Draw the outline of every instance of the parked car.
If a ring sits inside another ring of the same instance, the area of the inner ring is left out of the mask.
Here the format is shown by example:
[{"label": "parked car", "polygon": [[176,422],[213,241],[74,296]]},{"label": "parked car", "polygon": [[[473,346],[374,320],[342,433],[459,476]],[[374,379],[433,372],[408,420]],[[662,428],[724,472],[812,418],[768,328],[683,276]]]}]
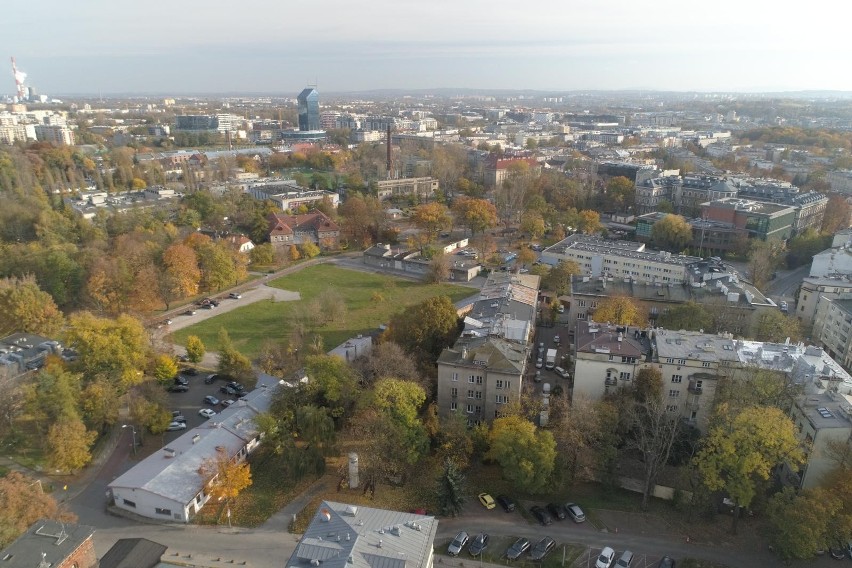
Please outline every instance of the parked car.
[{"label": "parked car", "polygon": [[553,338],[553,342],[557,344],[561,343],[560,342],[560,337],[559,335],[555,335]]},{"label": "parked car", "polygon": [[460,531],[453,540],[448,547],[448,554],[452,556],[457,556],[463,549],[467,544],[469,539],[469,535],[464,531]]},{"label": "parked car", "polygon": [[218,376],[217,374],[210,374],[205,377],[204,382],[206,384],[211,384],[217,380]]},{"label": "parked car", "polygon": [[505,512],[509,513],[514,511],[516,506],[514,501],[510,497],[501,494],[497,496],[496,501],[504,510]]},{"label": "parked car", "polygon": [[221,406],[226,408],[234,404],[236,402],[235,401],[231,399],[226,399],[228,400],[222,400],[220,404],[221,404]]},{"label": "parked car", "polygon": [[596,561],[595,568],[611,568],[614,559],[615,552],[612,548],[608,547],[604,547],[601,552]]},{"label": "parked car", "polygon": [[634,555],[630,550],[625,550],[619,558],[616,564],[616,568],[631,568],[634,557]]},{"label": "parked car", "polygon": [[185,422],[178,422],[172,421],[169,425],[166,430],[169,431],[173,431],[182,430],[187,428],[187,426]]},{"label": "parked car", "polygon": [[660,561],[657,568],[675,568],[675,560],[668,556],[664,556]]},{"label": "parked car", "polygon": [[188,386],[189,383],[187,378],[181,375],[178,375],[174,377],[174,384],[177,385],[181,385]]},{"label": "parked car", "polygon": [[580,506],[574,503],[567,503],[565,506],[566,511],[573,521],[577,523],[583,523],[586,519],[585,515],[583,511]]},{"label": "parked car", "polygon": [[211,303],[207,303],[202,305],[202,308],[207,309],[213,309],[217,306]]},{"label": "parked car", "polygon": [[532,507],[531,507],[530,511],[533,515],[542,525],[546,526],[552,524],[553,520],[550,514],[543,508],[537,505]]},{"label": "parked car", "polygon": [[469,554],[475,557],[481,554],[488,545],[490,538],[487,533],[480,533],[474,537],[470,544],[469,549]]},{"label": "parked car", "polygon": [[506,553],[506,557],[510,560],[516,560],[522,556],[530,547],[530,543],[529,539],[523,537],[516,540],[509,548]]},{"label": "parked car", "polygon": [[205,418],[211,418],[216,415],[216,412],[209,408],[203,408],[198,411],[199,415]]},{"label": "parked car", "polygon": [[204,403],[209,405],[214,406],[219,404],[219,399],[211,395],[208,395],[204,397]]},{"label": "parked car", "polygon": [[196,310],[193,310],[191,309],[184,312],[184,315],[189,316],[193,316],[197,314]]},{"label": "parked car", "polygon": [[233,387],[229,385],[225,385],[221,387],[220,387],[219,391],[224,394],[232,395],[236,395],[240,391],[238,391]]},{"label": "parked car", "polygon": [[189,362],[190,360],[189,356],[185,354],[183,354],[178,356],[178,361],[181,362]]},{"label": "parked car", "polygon": [[533,561],[542,561],[555,547],[555,541],[549,537],[544,537],[533,547],[530,553],[530,559]]},{"label": "parked car", "polygon": [[786,301],[781,301],[779,305],[782,312],[787,313],[788,311],[788,305]]},{"label": "parked car", "polygon": [[177,410],[176,410],[172,412],[172,421],[175,422],[181,422],[185,423],[187,421],[185,417],[183,416],[181,411]]},{"label": "parked car", "polygon": [[492,509],[496,507],[495,502],[491,495],[487,493],[481,493],[477,496],[480,502],[486,509]]},{"label": "parked car", "polygon": [[564,520],[567,516],[564,507],[560,504],[551,502],[546,507],[548,512],[556,519],[560,520]]},{"label": "parked car", "polygon": [[543,366],[543,359],[540,357],[538,357],[535,363],[536,370],[537,369],[541,369]]},{"label": "parked car", "polygon": [[199,372],[196,368],[192,367],[187,367],[180,370],[181,374],[189,376],[196,376],[200,373]]},{"label": "parked car", "polygon": [[183,384],[173,384],[168,387],[168,392],[177,393],[183,393],[188,392],[190,386]]},{"label": "parked car", "polygon": [[232,299],[240,299],[242,298],[241,294],[233,292],[231,293],[229,293],[229,298]]}]

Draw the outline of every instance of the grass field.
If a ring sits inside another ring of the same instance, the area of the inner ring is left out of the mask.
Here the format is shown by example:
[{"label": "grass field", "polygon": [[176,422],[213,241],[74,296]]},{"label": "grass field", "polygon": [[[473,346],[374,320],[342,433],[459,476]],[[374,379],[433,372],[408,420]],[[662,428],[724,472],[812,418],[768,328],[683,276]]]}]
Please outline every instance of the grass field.
[{"label": "grass field", "polygon": [[296,303],[309,303],[328,288],[336,290],[345,301],[348,311],[344,320],[327,324],[315,330],[322,336],[325,348],[330,349],[359,334],[368,333],[389,319],[391,315],[427,298],[440,295],[448,295],[454,302],[476,293],[472,288],[446,284],[427,284],[380,275],[344,269],[328,265],[317,265],[270,282],[270,286],[301,293],[300,302],[275,302],[263,300],[214,317],[174,333],[172,337],[175,342],[183,345],[189,335],[198,335],[211,352],[217,350],[217,335],[220,328],[225,327],[238,350],[251,358],[255,357],[266,339],[279,340],[287,336],[287,318]]}]

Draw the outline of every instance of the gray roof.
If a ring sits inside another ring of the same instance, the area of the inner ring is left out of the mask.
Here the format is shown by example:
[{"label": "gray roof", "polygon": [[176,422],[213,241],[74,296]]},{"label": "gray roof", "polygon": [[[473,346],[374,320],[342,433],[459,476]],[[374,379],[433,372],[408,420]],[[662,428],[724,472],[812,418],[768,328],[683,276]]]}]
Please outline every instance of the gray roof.
[{"label": "gray roof", "polygon": [[168,547],[153,541],[143,538],[124,538],[117,541],[100,560],[99,568],[155,568]]},{"label": "gray roof", "polygon": [[64,561],[87,540],[91,538],[95,531],[94,527],[42,519],[30,526],[24,534],[19,537],[10,545],[0,552],[0,556],[3,568],[38,568],[43,559],[50,566],[59,566]]},{"label": "gray roof", "polygon": [[258,436],[258,431],[253,419],[257,414],[268,411],[273,393],[279,380],[264,374],[258,380],[258,387],[200,426],[187,431],[160,452],[152,454],[109,484],[110,487],[119,487],[141,489],[184,504],[194,499],[203,486],[203,478],[199,471],[203,464],[213,457],[220,448],[226,450],[229,456],[233,456],[249,442]]},{"label": "gray roof", "polygon": [[287,563],[287,567],[310,566],[312,561],[320,561],[324,568],[419,568],[427,566],[431,555],[438,522],[434,517],[344,504],[327,501],[320,505],[310,525]]}]

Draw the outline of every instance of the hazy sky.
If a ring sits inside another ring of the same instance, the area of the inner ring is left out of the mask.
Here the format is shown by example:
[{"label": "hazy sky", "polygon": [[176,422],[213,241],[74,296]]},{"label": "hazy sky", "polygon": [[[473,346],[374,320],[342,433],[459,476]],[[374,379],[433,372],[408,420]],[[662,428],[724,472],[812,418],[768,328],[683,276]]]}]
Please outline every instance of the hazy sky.
[{"label": "hazy sky", "polygon": [[[852,89],[852,42],[849,37],[848,8],[834,0],[760,2],[756,0],[718,0],[711,2],[608,0],[259,0],[186,2],[179,0],[40,0],[9,2],[0,18],[0,41],[39,92],[56,95],[74,93],[147,93],[260,92],[294,94],[307,84],[317,82],[320,92],[393,88],[425,88],[450,87],[561,90],[583,89],[746,90]],[[11,68],[7,67],[0,93],[14,92]]]}]

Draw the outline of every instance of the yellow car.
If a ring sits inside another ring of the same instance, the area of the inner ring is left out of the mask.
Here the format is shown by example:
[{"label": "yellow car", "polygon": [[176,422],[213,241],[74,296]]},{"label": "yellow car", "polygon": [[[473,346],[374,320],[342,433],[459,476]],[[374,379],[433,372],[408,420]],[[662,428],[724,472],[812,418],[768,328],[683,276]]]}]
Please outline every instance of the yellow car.
[{"label": "yellow car", "polygon": [[485,508],[489,510],[495,508],[496,505],[494,500],[490,494],[484,493],[478,494],[478,499]]}]

